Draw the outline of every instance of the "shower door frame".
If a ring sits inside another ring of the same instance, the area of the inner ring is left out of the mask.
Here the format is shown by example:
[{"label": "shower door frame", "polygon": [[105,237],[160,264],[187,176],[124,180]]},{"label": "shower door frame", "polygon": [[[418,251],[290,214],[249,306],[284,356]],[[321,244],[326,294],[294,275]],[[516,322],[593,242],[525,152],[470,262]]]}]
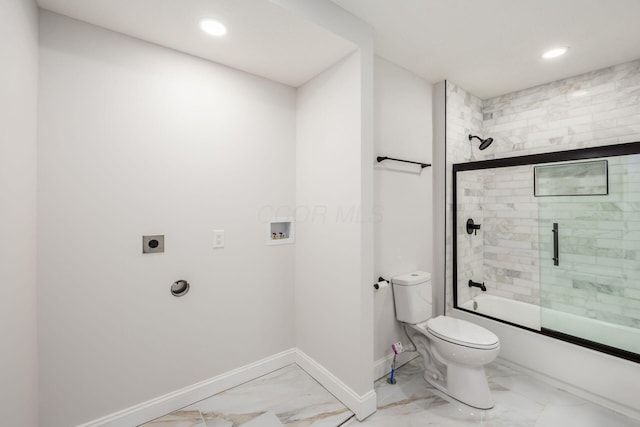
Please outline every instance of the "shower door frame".
[{"label": "shower door frame", "polygon": [[548,329],[543,327],[539,330],[523,326],[515,323],[467,309],[458,305],[457,244],[457,172],[491,169],[516,166],[524,166],[538,164],[612,157],[640,154],[640,142],[627,143],[570,150],[479,161],[453,164],[452,169],[452,225],[453,229],[452,240],[452,278],[453,308],[526,330],[578,345],[635,362],[640,363],[640,354],[635,353],[614,347]]}]

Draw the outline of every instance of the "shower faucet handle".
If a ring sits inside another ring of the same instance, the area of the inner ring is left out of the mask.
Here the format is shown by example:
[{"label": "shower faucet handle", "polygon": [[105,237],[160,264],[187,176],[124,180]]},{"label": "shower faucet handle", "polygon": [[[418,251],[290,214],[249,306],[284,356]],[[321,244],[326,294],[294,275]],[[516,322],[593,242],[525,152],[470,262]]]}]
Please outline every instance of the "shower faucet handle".
[{"label": "shower faucet handle", "polygon": [[472,234],[477,235],[477,230],[481,229],[481,224],[475,224],[473,220],[474,219],[469,218],[466,223],[466,230],[468,234]]}]

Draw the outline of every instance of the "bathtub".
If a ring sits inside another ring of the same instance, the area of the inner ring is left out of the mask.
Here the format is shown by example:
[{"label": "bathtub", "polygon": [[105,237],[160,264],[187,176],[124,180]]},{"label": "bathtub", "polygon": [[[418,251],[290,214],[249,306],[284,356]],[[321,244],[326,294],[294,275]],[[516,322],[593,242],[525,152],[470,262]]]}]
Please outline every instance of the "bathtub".
[{"label": "bathtub", "polygon": [[482,294],[462,304],[461,308],[499,319],[538,331],[544,328],[635,353],[640,354],[640,329],[615,324],[545,308],[534,305],[497,296]]},{"label": "bathtub", "polygon": [[462,308],[519,325],[535,330],[540,331],[540,308],[534,305],[497,296],[485,294],[481,294],[461,305]]}]

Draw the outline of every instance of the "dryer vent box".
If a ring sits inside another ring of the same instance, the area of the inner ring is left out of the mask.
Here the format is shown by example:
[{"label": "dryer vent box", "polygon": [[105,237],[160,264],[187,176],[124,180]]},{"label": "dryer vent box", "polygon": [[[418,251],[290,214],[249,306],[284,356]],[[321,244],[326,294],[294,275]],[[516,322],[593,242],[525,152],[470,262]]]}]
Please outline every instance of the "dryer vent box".
[{"label": "dryer vent box", "polygon": [[143,239],[143,254],[152,253],[164,253],[164,235],[149,235],[147,236],[143,236],[142,241]]}]

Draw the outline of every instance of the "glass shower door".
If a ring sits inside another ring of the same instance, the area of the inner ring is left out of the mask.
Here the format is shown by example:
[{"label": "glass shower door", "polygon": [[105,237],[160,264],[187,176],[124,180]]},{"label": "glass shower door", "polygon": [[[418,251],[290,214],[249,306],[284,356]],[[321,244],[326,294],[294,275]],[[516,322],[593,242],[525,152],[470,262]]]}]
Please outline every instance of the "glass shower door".
[{"label": "glass shower door", "polygon": [[572,340],[583,340],[583,344],[594,347],[604,346],[640,355],[640,155],[627,155],[581,162],[543,165],[536,169],[536,195],[538,199],[541,305],[541,327],[543,332]]}]

